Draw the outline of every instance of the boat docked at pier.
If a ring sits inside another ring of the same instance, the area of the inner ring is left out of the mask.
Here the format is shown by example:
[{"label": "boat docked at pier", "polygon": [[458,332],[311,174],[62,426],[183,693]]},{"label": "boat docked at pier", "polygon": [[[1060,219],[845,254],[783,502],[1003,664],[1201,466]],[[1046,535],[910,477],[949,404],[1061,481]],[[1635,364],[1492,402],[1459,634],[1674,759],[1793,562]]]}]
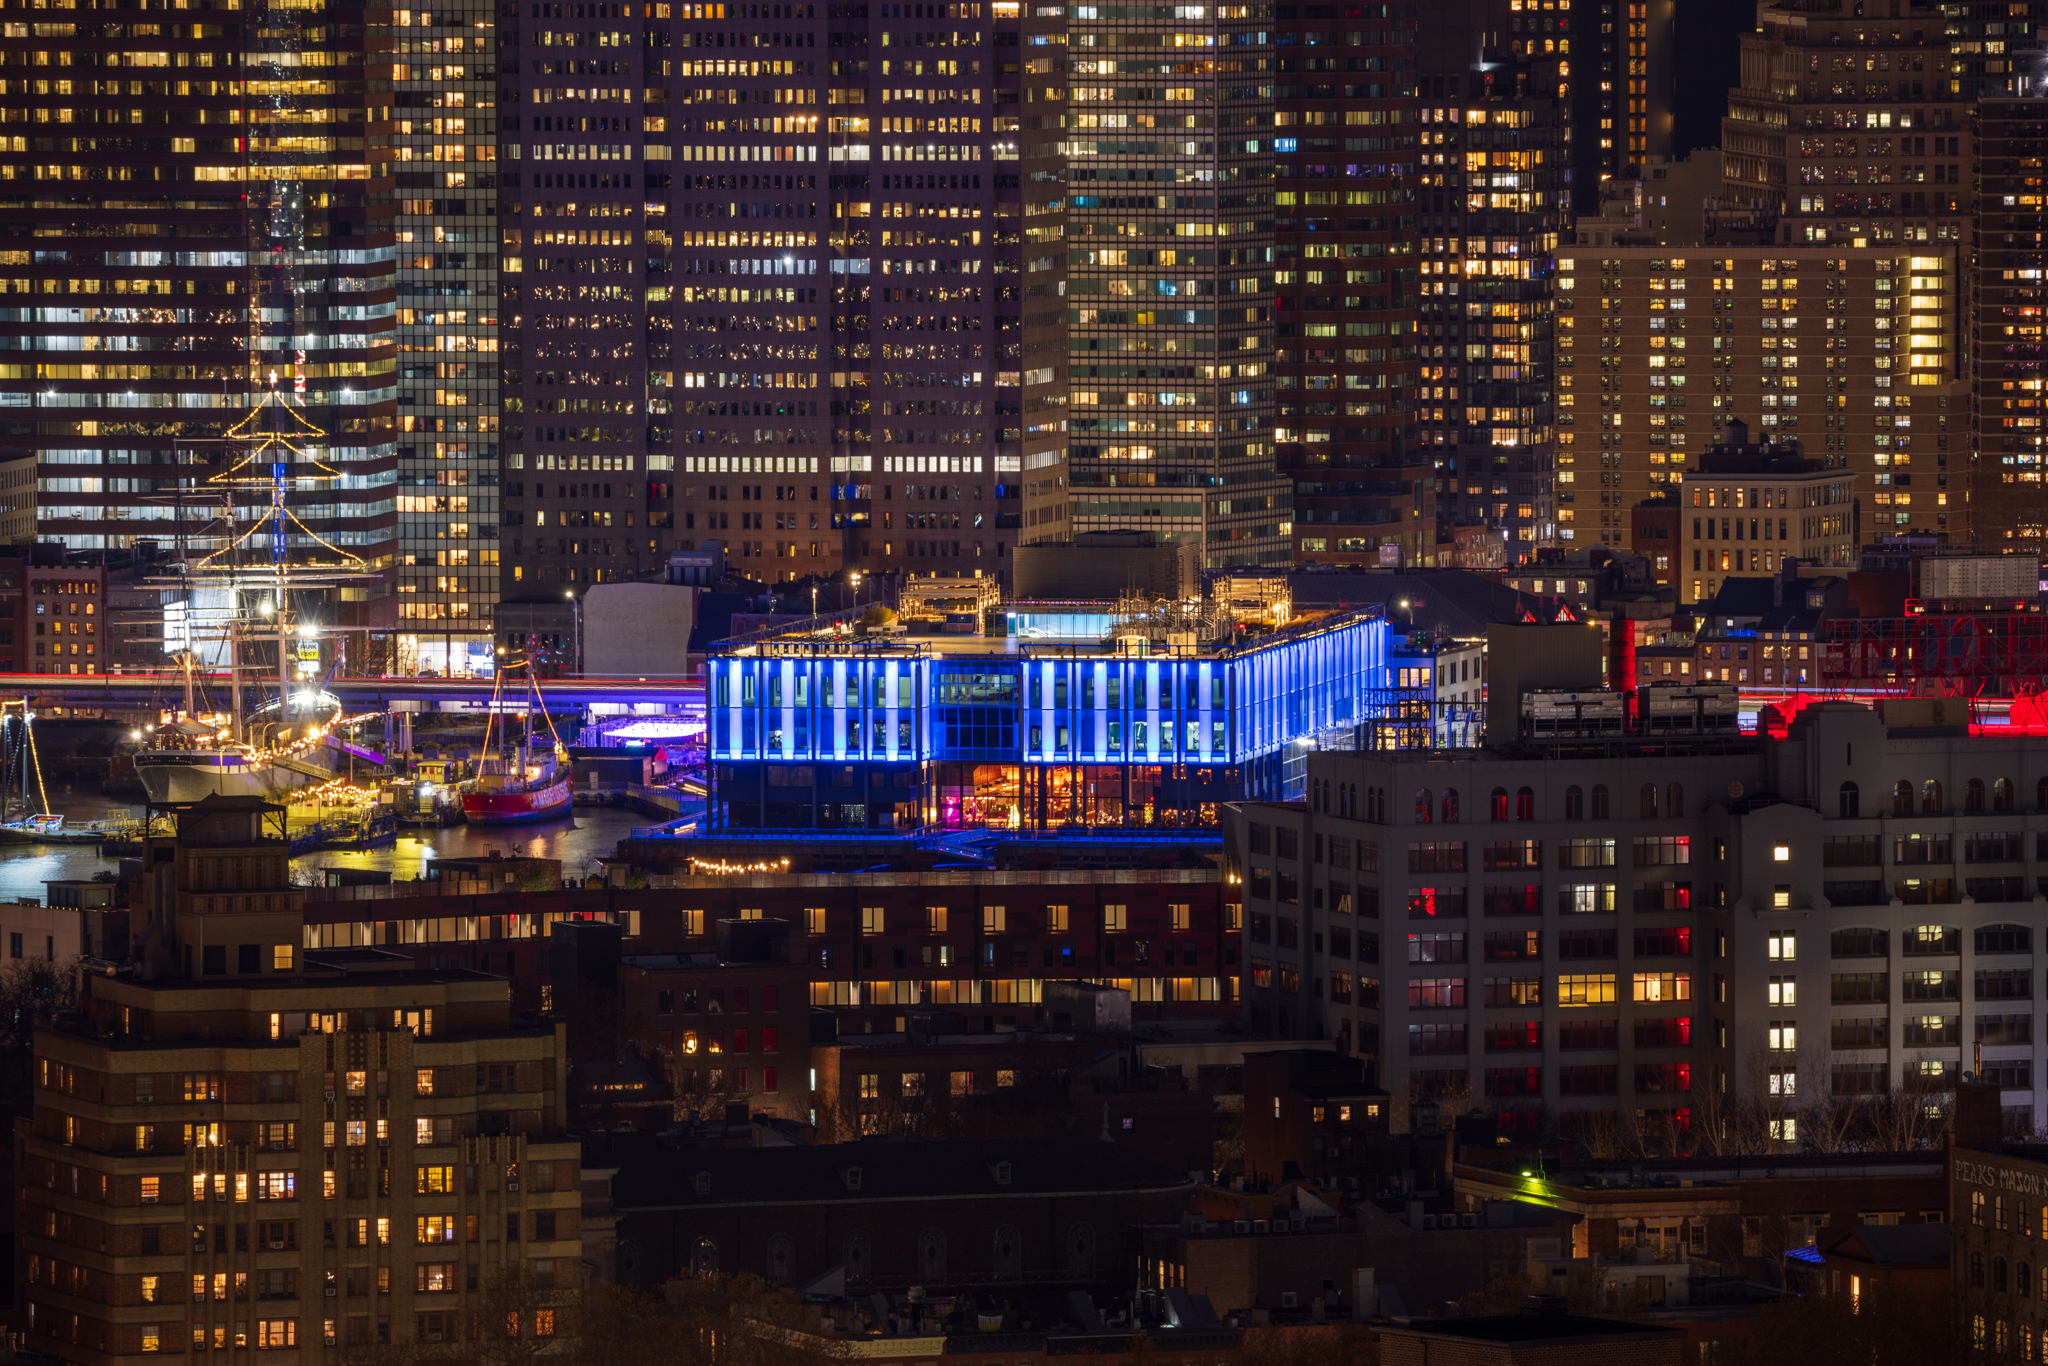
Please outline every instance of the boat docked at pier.
[{"label": "boat docked at pier", "polygon": [[[504,702],[506,669],[499,671],[477,776],[461,786],[461,802],[465,820],[472,825],[505,825],[538,822],[570,815],[573,803],[569,756],[553,726],[530,667],[524,679],[527,695],[524,706]],[[548,745],[537,745],[532,717],[537,711],[548,732]],[[515,745],[509,735],[516,710],[522,732]],[[497,733],[497,752],[491,753],[492,732]]]}]

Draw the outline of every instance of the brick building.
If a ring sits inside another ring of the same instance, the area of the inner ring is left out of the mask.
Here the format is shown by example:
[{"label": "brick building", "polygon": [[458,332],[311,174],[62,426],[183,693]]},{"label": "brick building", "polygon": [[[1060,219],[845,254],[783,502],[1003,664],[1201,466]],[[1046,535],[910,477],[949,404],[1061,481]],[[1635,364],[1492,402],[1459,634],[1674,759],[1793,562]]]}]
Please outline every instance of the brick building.
[{"label": "brick building", "polygon": [[[464,881],[452,895],[433,883],[305,890],[307,947],[375,946],[410,955],[423,968],[458,966],[499,973],[510,979],[517,1009],[536,1010],[553,1005],[549,929],[564,920],[601,919],[621,925],[623,954],[716,954],[720,923],[771,919],[787,926],[786,963],[811,1003],[854,1015],[861,1031],[897,1032],[907,1007],[938,1006],[960,1010],[974,1030],[1035,1023],[1046,979],[1087,977],[1130,991],[1135,1021],[1224,1019],[1236,1014],[1237,925],[1216,867],[961,870],[842,873],[780,872],[780,858],[758,862],[700,856],[685,873],[655,874],[657,888],[511,892]],[[863,867],[891,857],[892,842],[869,853]]]},{"label": "brick building", "polygon": [[1947,1173],[1951,1187],[1953,1226],[1949,1271],[1954,1311],[1968,1327],[1972,1346],[1979,1351],[2018,1356],[2030,1352],[2048,1329],[2036,1307],[2043,1260],[2038,1239],[2048,1217],[2048,1147],[2000,1144],[1997,1112],[1999,1093],[1993,1086],[1965,1083],[1958,1087],[1954,1143],[1948,1154]]},{"label": "brick building", "polygon": [[1946,1221],[1949,1198],[1941,1154],[1929,1151],[1888,1154],[1859,1153],[1851,1160],[1823,1155],[1773,1155],[1766,1164],[1704,1157],[1644,1162],[1488,1160],[1482,1155],[1454,1163],[1452,1185],[1460,1211],[1479,1211],[1491,1202],[1511,1199],[1541,1204],[1573,1218],[1571,1258],[1614,1257],[1645,1246],[1656,1256],[1689,1260],[1702,1273],[1770,1277],[1787,1251],[1818,1246],[1823,1232],[1859,1223],[1922,1226]]},{"label": "brick building", "polygon": [[1123,1234],[1129,1226],[1178,1218],[1195,1186],[1186,1173],[1161,1166],[1113,1143],[1064,1138],[688,1150],[625,1156],[611,1186],[618,1225],[620,1283],[652,1285],[693,1269],[757,1274],[778,1285],[803,1285],[837,1267],[850,1288],[993,1286],[1051,1283],[1130,1285],[1137,1266]]},{"label": "brick building", "polygon": [[111,1363],[165,1352],[295,1350],[299,1361],[337,1361],[377,1344],[450,1341],[473,1335],[481,1294],[506,1271],[567,1285],[579,1278],[579,1149],[558,1137],[565,1105],[562,1027],[515,1027],[505,982],[468,970],[416,971],[400,956],[369,949],[300,954],[291,936],[297,899],[284,885],[285,841],[267,823],[283,812],[254,801],[214,798],[178,812],[179,837],[152,841],[143,855],[149,974],[88,974],[78,1020],[36,1034],[32,1116],[17,1123],[20,1246],[15,1294],[27,1346],[55,1358]]},{"label": "brick building", "polygon": [[1244,1170],[1248,1180],[1320,1179],[1357,1170],[1369,1141],[1386,1136],[1389,1110],[1387,1093],[1372,1082],[1363,1060],[1329,1051],[1294,1050],[1246,1054],[1244,1066]]},{"label": "brick building", "polygon": [[753,1111],[805,1119],[811,1110],[811,1008],[808,977],[801,961],[737,961],[714,952],[632,955],[618,962],[616,1006],[620,1042],[632,1041],[647,1053],[651,1069],[670,1083],[677,1106],[705,1118],[720,1116],[727,1104],[747,1103]]},{"label": "brick building", "polygon": [[1570,1315],[1545,1303],[1518,1314],[1434,1320],[1414,1319],[1380,1330],[1380,1355],[1383,1366],[1580,1366],[1680,1366],[1690,1345],[1684,1329],[1659,1327],[1633,1322]]},{"label": "brick building", "polygon": [[0,671],[45,674],[91,674],[107,672],[109,626],[106,572],[101,565],[68,564],[63,544],[37,543],[0,550]]},{"label": "brick building", "polygon": [[1207,1172],[1213,1168],[1217,1099],[1162,1069],[1147,1069],[1138,1062],[1128,1035],[1036,1029],[983,1034],[944,1033],[964,1022],[956,1012],[934,1011],[911,1017],[909,1034],[846,1035],[811,1045],[812,1100],[822,1142],[893,1133],[938,1137],[1042,1136],[1110,1137],[1113,1141],[1174,1170]]}]

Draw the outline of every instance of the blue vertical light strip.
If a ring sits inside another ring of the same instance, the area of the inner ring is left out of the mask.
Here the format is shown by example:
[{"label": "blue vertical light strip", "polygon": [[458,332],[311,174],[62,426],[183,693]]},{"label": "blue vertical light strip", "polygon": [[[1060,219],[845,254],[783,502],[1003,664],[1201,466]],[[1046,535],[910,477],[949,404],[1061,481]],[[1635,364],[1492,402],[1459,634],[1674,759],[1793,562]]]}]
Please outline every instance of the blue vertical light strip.
[{"label": "blue vertical light strip", "polygon": [[[1101,657],[974,660],[975,668],[1016,679],[1018,734],[1005,755],[959,754],[959,759],[1030,764],[1194,764],[1234,767],[1256,762],[1315,735],[1368,722],[1383,711],[1388,632],[1383,620],[1365,618],[1264,646],[1253,643],[1200,659]],[[877,656],[713,656],[708,669],[711,753],[718,759],[782,762],[929,762],[953,756],[954,742],[945,732],[930,658],[895,652]]]}]

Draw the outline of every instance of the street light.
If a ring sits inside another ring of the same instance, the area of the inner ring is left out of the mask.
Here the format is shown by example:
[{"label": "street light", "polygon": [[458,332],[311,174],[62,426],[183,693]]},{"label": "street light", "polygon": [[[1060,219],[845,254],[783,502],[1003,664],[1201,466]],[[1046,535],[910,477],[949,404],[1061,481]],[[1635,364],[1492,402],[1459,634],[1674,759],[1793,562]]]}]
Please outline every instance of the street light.
[{"label": "street light", "polygon": [[581,641],[580,600],[571,589],[565,592],[565,596],[572,604],[573,625],[572,638],[572,662],[576,675],[581,676],[583,669]]},{"label": "street light", "polygon": [[855,605],[857,609],[860,603],[859,596],[862,573],[857,569],[852,569],[850,573],[852,587],[856,596]]}]

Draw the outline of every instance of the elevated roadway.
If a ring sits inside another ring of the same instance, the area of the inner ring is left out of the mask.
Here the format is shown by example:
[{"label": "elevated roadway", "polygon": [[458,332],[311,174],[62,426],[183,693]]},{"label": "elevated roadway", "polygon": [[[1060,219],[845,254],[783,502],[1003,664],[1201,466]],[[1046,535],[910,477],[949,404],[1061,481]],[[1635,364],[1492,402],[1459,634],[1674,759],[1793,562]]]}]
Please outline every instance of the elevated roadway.
[{"label": "elevated roadway", "polygon": [[[185,683],[182,673],[169,672],[79,676],[0,673],[0,697],[27,697],[41,704],[137,712],[182,705]],[[425,711],[486,709],[494,692],[490,679],[348,677],[326,679],[321,685],[351,712],[398,710]],[[594,703],[652,703],[702,705],[704,694],[703,681],[679,677],[621,678],[583,678],[544,679],[541,689],[551,708],[570,713]],[[225,674],[194,675],[194,682],[218,705],[225,706],[231,683]]]}]

